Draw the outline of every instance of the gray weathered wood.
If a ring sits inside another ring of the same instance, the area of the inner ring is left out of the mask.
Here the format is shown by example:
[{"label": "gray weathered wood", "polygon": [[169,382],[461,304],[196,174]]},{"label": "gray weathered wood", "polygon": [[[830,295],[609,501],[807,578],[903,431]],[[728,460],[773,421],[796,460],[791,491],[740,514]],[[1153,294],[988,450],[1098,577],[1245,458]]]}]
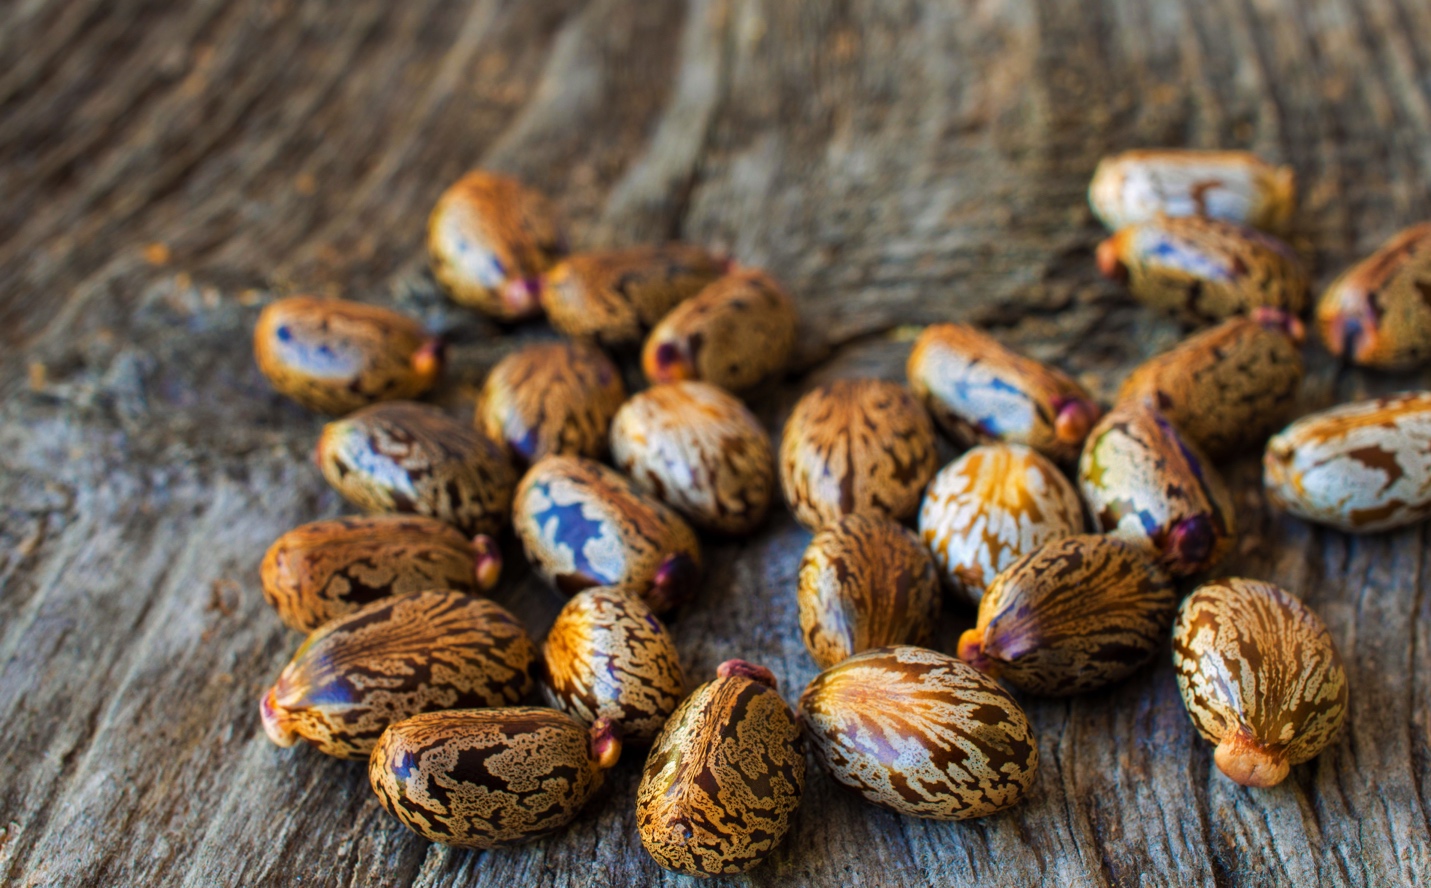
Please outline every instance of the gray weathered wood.
[{"label": "gray weathered wood", "polygon": [[[442,301],[422,267],[422,221],[441,187],[471,165],[516,172],[556,197],[582,246],[679,237],[726,248],[788,281],[810,323],[798,373],[752,400],[773,432],[802,390],[837,375],[901,376],[911,326],[949,318],[976,318],[1016,345],[1077,372],[1106,398],[1129,366],[1179,335],[1092,273],[1092,248],[1101,235],[1082,198],[1098,155],[1133,145],[1245,146],[1296,166],[1305,197],[1296,239],[1321,281],[1395,229],[1431,214],[1431,6],[1420,0],[687,0],[508,0],[312,3],[283,0],[19,0],[0,6],[0,798],[0,881],[20,885],[676,885],[639,848],[632,808],[641,754],[628,755],[596,802],[566,833],[530,847],[476,855],[427,845],[389,819],[370,796],[362,766],[271,746],[259,728],[256,701],[298,642],[262,603],[255,568],[267,543],[294,524],[344,511],[307,459],[321,421],[271,393],[252,365],[247,335],[261,303],[279,293],[316,289],[401,306],[454,335],[453,365],[438,400],[464,415],[487,367],[542,325],[502,331]],[[1219,776],[1183,713],[1166,660],[1110,692],[1069,701],[1027,700],[1044,759],[1033,797],[1010,813],[965,825],[906,820],[862,805],[815,772],[792,834],[768,863],[729,885],[1387,885],[1423,882],[1431,871],[1431,637],[1425,528],[1355,539],[1267,512],[1254,457],[1229,466],[1246,528],[1238,554],[1219,570],[1268,578],[1305,597],[1329,623],[1354,685],[1350,724],[1332,749],[1273,791],[1245,791]],[[705,592],[673,625],[692,677],[735,654],[771,666],[790,700],[815,672],[797,637],[792,584],[807,534],[782,512],[748,542],[712,542]],[[1337,370],[1314,345],[1302,409],[1429,381]],[[561,601],[519,568],[497,594],[541,633]],[[954,610],[940,627],[945,650],[972,615]]]}]

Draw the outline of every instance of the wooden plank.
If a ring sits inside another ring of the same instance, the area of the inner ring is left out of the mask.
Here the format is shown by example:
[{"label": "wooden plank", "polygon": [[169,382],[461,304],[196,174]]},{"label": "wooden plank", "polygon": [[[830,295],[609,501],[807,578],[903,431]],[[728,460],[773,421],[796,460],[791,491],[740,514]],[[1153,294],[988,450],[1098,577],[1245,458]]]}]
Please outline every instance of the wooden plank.
[{"label": "wooden plank", "polygon": [[[788,281],[808,321],[798,372],[751,400],[774,435],[802,391],[839,376],[901,377],[912,326],[953,318],[976,319],[1010,342],[1074,371],[1107,399],[1130,366],[1181,335],[1093,274],[1092,249],[1102,234],[1082,202],[1087,179],[1102,152],[1137,145],[1247,146],[1295,166],[1305,195],[1295,239],[1322,283],[1393,230],[1431,215],[1431,49],[1431,8],[1417,0],[979,0],[686,0],[508,0],[321,3],[41,0],[0,5],[0,718],[0,879],[9,884],[676,885],[640,849],[632,810],[641,752],[632,753],[569,831],[529,847],[480,854],[427,845],[377,807],[360,766],[270,745],[259,730],[256,701],[298,642],[261,602],[255,567],[267,543],[294,524],[344,511],[307,459],[321,420],[271,394],[251,363],[247,334],[263,301],[309,289],[401,306],[453,335],[452,372],[435,399],[464,416],[487,368],[519,343],[550,334],[540,323],[503,331],[443,301],[422,267],[422,221],[442,186],[472,164],[516,172],[554,195],[582,246],[679,237],[722,247]],[[1228,465],[1245,527],[1238,553],[1218,570],[1278,581],[1319,609],[1344,655],[1353,688],[1351,722],[1331,750],[1273,791],[1247,791],[1221,778],[1183,713],[1166,658],[1121,687],[1070,701],[1026,700],[1044,760],[1032,798],[1007,814],[961,825],[899,818],[863,805],[814,772],[792,835],[765,865],[724,885],[1382,885],[1419,883],[1431,874],[1431,629],[1425,529],[1355,539],[1268,512],[1252,455]],[[737,654],[770,666],[790,700],[815,673],[796,633],[793,580],[808,534],[782,512],[749,541],[710,541],[706,588],[672,626],[692,677]],[[1300,409],[1431,381],[1339,370],[1313,345]],[[496,595],[541,634],[561,600],[517,566]],[[946,651],[972,615],[951,607],[938,630]]]}]

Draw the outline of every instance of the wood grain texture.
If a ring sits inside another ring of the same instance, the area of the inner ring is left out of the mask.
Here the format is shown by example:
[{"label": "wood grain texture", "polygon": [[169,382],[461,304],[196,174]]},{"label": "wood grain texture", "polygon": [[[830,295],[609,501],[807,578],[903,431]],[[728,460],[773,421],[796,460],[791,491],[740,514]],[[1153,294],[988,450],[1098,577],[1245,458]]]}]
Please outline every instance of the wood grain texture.
[{"label": "wood grain texture", "polygon": [[[752,397],[754,412],[776,434],[798,396],[818,383],[861,374],[901,380],[914,325],[957,319],[986,324],[1008,344],[1061,366],[1106,400],[1132,365],[1175,342],[1179,330],[1095,275],[1092,250],[1102,235],[1083,199],[1100,154],[1146,144],[1249,148],[1295,168],[1304,195],[1291,240],[1312,265],[1315,287],[1431,209],[1431,6],[1417,0],[944,0],[599,0],[351,1],[340,8],[289,0],[38,0],[0,5],[0,726],[0,881],[17,885],[678,885],[641,851],[633,811],[642,753],[629,753],[571,829],[533,846],[479,854],[423,843],[380,810],[360,765],[272,746],[260,731],[257,698],[300,642],[263,603],[256,569],[266,546],[293,525],[346,511],[308,460],[322,421],[268,390],[251,359],[249,332],[263,303],[283,293],[331,292],[402,309],[453,338],[448,376],[432,398],[465,420],[487,368],[519,345],[551,335],[541,323],[500,330],[440,297],[424,267],[423,222],[439,192],[471,165],[517,174],[554,197],[579,248],[678,236],[770,269],[810,319],[794,374]],[[1218,572],[1265,578],[1304,598],[1327,622],[1352,686],[1349,723],[1330,749],[1271,791],[1247,791],[1222,777],[1181,707],[1168,655],[1124,685],[1073,701],[1026,700],[1043,763],[1026,802],[994,818],[961,824],[906,820],[863,804],[814,771],[788,840],[737,885],[1375,886],[1421,882],[1431,870],[1431,574],[1425,526],[1355,539],[1268,511],[1251,454],[1226,466],[1243,529],[1240,547]],[[752,539],[707,542],[705,588],[670,624],[688,674],[701,676],[735,656],[770,666],[790,702],[815,673],[798,633],[795,574],[809,534],[780,509]],[[1431,376],[1341,371],[1313,344],[1297,412],[1430,383]],[[562,601],[524,570],[508,536],[508,570],[495,596],[541,637]],[[950,606],[935,638],[949,652],[973,612]]]}]

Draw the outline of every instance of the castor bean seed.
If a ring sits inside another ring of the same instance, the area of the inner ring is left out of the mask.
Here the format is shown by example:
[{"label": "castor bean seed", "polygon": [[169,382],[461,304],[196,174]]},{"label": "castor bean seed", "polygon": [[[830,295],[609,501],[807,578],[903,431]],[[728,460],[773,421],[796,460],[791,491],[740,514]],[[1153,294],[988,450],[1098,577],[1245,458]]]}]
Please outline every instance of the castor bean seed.
[{"label": "castor bean seed", "polygon": [[1317,331],[1331,353],[1352,364],[1386,370],[1406,370],[1425,364],[1431,357],[1431,221],[1408,228],[1388,240],[1377,251],[1339,276],[1321,297],[1315,311]]},{"label": "castor bean seed", "polygon": [[1095,214],[1110,230],[1156,220],[1161,215],[1170,217],[1199,216],[1220,219],[1274,232],[1285,231],[1296,208],[1295,174],[1289,166],[1273,166],[1250,152],[1185,149],[1131,150],[1100,160],[1089,189],[1089,202]]},{"label": "castor bean seed", "polygon": [[619,370],[597,346],[579,342],[533,344],[505,357],[491,370],[479,395],[476,410],[476,424],[492,441],[503,442],[519,462],[528,464],[550,453],[564,453],[600,458],[607,454],[609,425],[627,395]]}]

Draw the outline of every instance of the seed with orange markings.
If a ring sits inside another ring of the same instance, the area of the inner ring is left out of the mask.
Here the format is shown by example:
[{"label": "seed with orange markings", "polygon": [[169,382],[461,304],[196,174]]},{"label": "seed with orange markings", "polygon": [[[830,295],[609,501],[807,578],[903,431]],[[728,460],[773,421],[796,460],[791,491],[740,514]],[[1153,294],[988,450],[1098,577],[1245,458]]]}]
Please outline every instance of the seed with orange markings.
[{"label": "seed with orange markings", "polygon": [[416,398],[434,385],[442,369],[442,343],[411,318],[381,307],[336,299],[296,296],[275,301],[262,310],[254,334],[254,351],[259,368],[275,389],[313,411],[340,415],[379,401]]},{"label": "seed with orange markings", "polygon": [[260,704],[265,733],[277,744],[286,748],[303,739],[329,755],[345,758],[366,757],[388,724],[430,710],[495,706],[519,702],[532,688],[536,649],[523,627],[510,613],[489,600],[451,591],[433,590],[382,599],[329,622],[308,637]]},{"label": "seed with orange markings", "polygon": [[552,325],[560,332],[571,337],[591,337],[605,345],[615,347],[637,344],[667,313],[728,271],[730,262],[697,246],[675,243],[573,254],[547,271],[541,283],[541,302]]},{"label": "seed with orange markings", "polygon": [[504,321],[519,320],[539,313],[540,275],[566,252],[565,238],[555,210],[544,196],[509,177],[473,170],[442,193],[428,221],[428,250],[434,275],[453,300]]},{"label": "seed with orange markings", "polygon": [[627,396],[619,370],[599,347],[581,341],[533,344],[503,358],[490,372],[477,401],[476,424],[492,440],[505,443],[517,459],[528,464],[550,453],[565,453],[600,458],[606,456],[608,431],[612,418]]},{"label": "seed with orange markings", "polygon": [[604,720],[589,728],[556,709],[522,706],[426,713],[398,722],[385,731],[369,759],[368,779],[382,807],[419,836],[434,842],[460,847],[486,849],[524,843],[554,832],[573,820],[604,782],[604,773],[618,762],[622,744]]},{"label": "seed with orange markings", "polygon": [[1143,400],[1155,406],[1184,436],[1214,460],[1257,443],[1284,421],[1293,407],[1304,372],[1299,346],[1303,328],[1299,321],[1275,309],[1255,309],[1252,317],[1236,317],[1186,339],[1174,348],[1141,364],[1127,379],[1119,391],[1118,401]]},{"label": "seed with orange markings", "polygon": [[601,464],[581,457],[554,455],[539,460],[520,481],[513,510],[513,525],[536,572],[547,582],[568,596],[592,586],[619,586],[639,594],[655,612],[664,613],[691,597],[698,587],[701,561],[699,545],[694,532],[672,509],[642,493],[628,478]]},{"label": "seed with orange markings", "polygon": [[893,644],[922,643],[929,637],[940,610],[940,592],[936,567],[918,537],[896,522],[878,515],[847,515],[835,521],[815,535],[805,552],[799,568],[798,593],[800,624],[807,650],[820,668],[827,668],[857,652]]},{"label": "seed with orange markings", "polygon": [[860,653],[819,674],[806,688],[798,706],[815,759],[832,778],[874,804],[900,814],[942,820],[961,820],[987,816],[1016,804],[1033,785],[1039,762],[1038,746],[1027,717],[1017,702],[992,679],[957,658],[919,647],[896,646]]},{"label": "seed with orange markings", "polygon": [[1215,764],[1229,778],[1248,787],[1271,787],[1285,779],[1291,766],[1316,757],[1334,738],[1347,716],[1348,688],[1342,661],[1323,622],[1308,606],[1274,584],[1251,579],[1223,578],[1200,585],[1182,604],[1173,631],[1173,660],[1179,689],[1190,718],[1202,737],[1216,745]]},{"label": "seed with orange markings", "polygon": [[1212,567],[1228,552],[1237,532],[1228,489],[1210,462],[1160,413],[1142,402],[1125,402],[1115,406],[1089,435],[1079,467],[1080,490],[1096,525],[1101,531],[1127,540],[1154,554],[1168,571],[1179,578]]},{"label": "seed with orange markings", "polygon": [[1199,217],[1159,218],[1122,229],[1097,247],[1097,260],[1100,271],[1108,277],[1125,281],[1135,299],[1193,322],[1213,321],[1261,307],[1276,308],[1297,316],[1306,308],[1309,278],[1296,254],[1285,244],[1270,235],[1229,222]]},{"label": "seed with orange markings", "polygon": [[763,521],[775,491],[774,453],[767,432],[739,399],[722,389],[704,382],[686,381],[654,386],[634,396],[621,407],[610,427],[613,462],[645,491],[673,507],[700,528],[728,534],[749,534]]},{"label": "seed with orange markings", "polygon": [[934,428],[927,412],[906,388],[894,382],[870,379],[846,379],[826,384],[807,393],[796,405],[785,426],[779,452],[782,493],[798,521],[814,530],[846,514],[878,514],[898,520],[908,519],[917,511],[922,491],[938,466]]},{"label": "seed with orange markings", "polygon": [[638,596],[614,587],[596,587],[579,592],[561,609],[542,646],[546,670],[543,691],[549,704],[588,724],[603,718],[611,723],[625,742],[649,742],[655,738],[684,695],[684,676],[673,640],[665,627]]},{"label": "seed with orange markings", "polygon": [[942,469],[930,484],[919,511],[919,532],[954,591],[971,604],[978,604],[988,583],[1014,561],[1048,541],[1083,531],[1085,525],[1082,505],[1075,487],[1054,464],[1031,448],[1016,444],[993,444],[974,447]]},{"label": "seed with orange markings", "polygon": [[382,598],[432,589],[448,589],[473,595],[493,588],[501,571],[501,554],[495,540],[482,534],[472,541],[450,526],[435,519],[412,515],[348,516],[309,523],[283,534],[268,550],[260,567],[264,596],[288,627],[309,633],[330,620]]},{"label": "seed with orange markings", "polygon": [[1305,519],[1355,533],[1386,530],[1418,522],[1431,515],[1431,392],[1418,391],[1340,405],[1295,421],[1270,439],[1264,457],[1264,484],[1272,504]]},{"label": "seed with orange markings", "polygon": [[315,456],[326,481],[347,500],[368,513],[409,513],[435,517],[468,534],[495,534],[506,524],[517,476],[505,451],[474,429],[449,417],[436,407],[408,402],[393,402],[371,406],[325,426]]},{"label": "seed with orange markings", "polygon": [[983,671],[1027,692],[1051,695],[1081,694],[1127,678],[1164,646],[1177,604],[1177,594],[1170,578],[1145,551],[1114,536],[1081,534],[1052,541],[1019,559],[994,579],[980,602],[977,626],[960,636],[958,656]]},{"label": "seed with orange markings", "polygon": [[786,368],[796,340],[797,312],[792,300],[771,276],[756,270],[740,270],[721,277],[667,314],[652,330],[643,348],[642,367],[647,379],[653,383],[698,379],[738,393]]},{"label": "seed with orange markings", "polygon": [[1295,175],[1289,166],[1272,166],[1249,152],[1182,149],[1131,150],[1101,159],[1089,188],[1089,201],[1095,214],[1109,228],[1114,230],[1163,217],[1202,216],[1230,221],[1273,232],[1286,230],[1296,206]]},{"label": "seed with orange markings", "polygon": [[948,323],[928,326],[918,338],[907,362],[908,384],[942,428],[958,444],[965,447],[996,440],[1028,445],[1057,461],[1070,462],[1077,458],[1082,442],[1102,411],[1083,387],[1062,372],[1009,349],[993,337],[969,325]]},{"label": "seed with orange markings", "polygon": [[642,844],[660,866],[678,873],[700,876],[746,872],[768,856],[784,838],[803,793],[806,763],[795,716],[776,690],[774,676],[762,667],[734,659],[721,664],[716,679],[697,688],[672,715],[648,754],[637,794],[636,815]]},{"label": "seed with orange markings", "polygon": [[1405,370],[1424,364],[1431,356],[1431,221],[1404,230],[1383,244],[1376,252],[1338,277],[1319,300],[1315,313],[1317,328],[1330,353],[1356,365],[1389,370]]}]

